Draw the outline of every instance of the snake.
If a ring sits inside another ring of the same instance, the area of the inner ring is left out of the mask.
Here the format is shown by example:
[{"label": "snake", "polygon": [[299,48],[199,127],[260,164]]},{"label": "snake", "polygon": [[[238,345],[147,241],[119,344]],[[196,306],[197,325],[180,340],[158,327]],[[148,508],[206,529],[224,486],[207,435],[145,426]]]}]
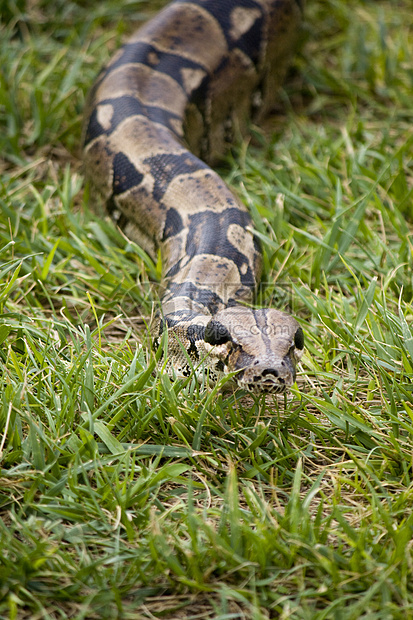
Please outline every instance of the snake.
[{"label": "snake", "polygon": [[295,383],[297,363],[304,349],[304,333],[296,318],[286,312],[273,308],[256,308],[253,304],[262,269],[262,250],[247,209],[212,167],[221,159],[226,149],[247,132],[251,122],[259,122],[270,110],[286,72],[299,30],[303,7],[299,0],[174,0],[136,31],[113,55],[98,76],[89,94],[85,108],[83,147],[84,165],[95,210],[111,218],[122,231],[151,255],[162,257],[162,291],[159,310],[154,315],[151,330],[154,350],[168,343],[163,366],[173,377],[206,376],[212,383],[227,375],[240,388],[254,394],[282,393]]}]

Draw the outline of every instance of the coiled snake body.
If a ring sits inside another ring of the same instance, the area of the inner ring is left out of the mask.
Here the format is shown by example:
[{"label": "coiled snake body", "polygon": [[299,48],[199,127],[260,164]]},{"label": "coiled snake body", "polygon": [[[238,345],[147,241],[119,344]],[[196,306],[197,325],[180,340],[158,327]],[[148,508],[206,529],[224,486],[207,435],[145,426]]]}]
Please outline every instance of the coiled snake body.
[{"label": "coiled snake body", "polygon": [[215,172],[204,161],[215,162],[232,137],[245,129],[248,119],[268,110],[284,74],[301,16],[300,2],[294,0],[176,0],[139,30],[114,56],[93,87],[86,112],[84,158],[88,177],[105,202],[107,211],[127,234],[151,252],[160,246],[163,260],[165,290],[153,328],[155,347],[164,329],[168,330],[168,352],[170,368],[178,375],[187,375],[198,365],[208,368],[213,379],[234,370],[238,385],[252,392],[281,392],[295,381],[295,364],[304,346],[303,332],[294,318],[278,310],[250,308],[261,271],[261,252],[251,229],[251,220],[246,210]]}]

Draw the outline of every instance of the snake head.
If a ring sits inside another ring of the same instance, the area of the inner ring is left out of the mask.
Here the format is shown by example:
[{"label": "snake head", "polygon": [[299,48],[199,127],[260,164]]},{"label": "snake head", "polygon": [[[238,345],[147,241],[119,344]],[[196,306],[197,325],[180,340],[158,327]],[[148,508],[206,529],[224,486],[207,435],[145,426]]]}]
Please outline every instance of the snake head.
[{"label": "snake head", "polygon": [[281,393],[295,382],[297,361],[301,358],[304,347],[304,336],[302,328],[292,316],[274,309],[262,309],[256,310],[241,306],[232,306],[219,311],[209,322],[205,328],[204,340],[206,349],[210,356],[216,359],[216,367],[225,372],[236,372],[236,381],[240,387],[254,393]]}]

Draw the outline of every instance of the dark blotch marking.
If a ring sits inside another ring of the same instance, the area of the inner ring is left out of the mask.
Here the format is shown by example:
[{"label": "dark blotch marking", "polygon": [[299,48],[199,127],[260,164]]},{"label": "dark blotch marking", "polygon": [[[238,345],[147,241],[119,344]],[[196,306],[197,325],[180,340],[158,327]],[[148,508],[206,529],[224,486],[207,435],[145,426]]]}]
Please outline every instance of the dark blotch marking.
[{"label": "dark blotch marking", "polygon": [[188,338],[193,342],[204,339],[205,329],[206,328],[202,325],[192,324],[188,326],[187,333]]},{"label": "dark blotch marking", "polygon": [[221,360],[219,360],[216,364],[215,368],[216,368],[217,371],[224,372],[225,368],[224,362]]},{"label": "dark blotch marking", "polygon": [[294,343],[296,348],[300,350],[304,349],[304,341],[305,341],[304,337],[304,333],[301,327],[299,327],[296,332],[294,336]]},{"label": "dark blotch marking", "polygon": [[199,354],[194,341],[190,340],[190,345],[187,350],[187,353],[191,356],[198,360],[199,358]]},{"label": "dark blotch marking", "polygon": [[214,346],[224,344],[231,340],[231,335],[227,328],[218,321],[212,319],[207,325],[205,329],[204,338],[205,342]]},{"label": "dark blotch marking", "polygon": [[189,377],[191,375],[192,371],[192,370],[189,365],[186,365],[184,369],[181,370],[182,375],[185,377]]},{"label": "dark blotch marking", "polygon": [[188,326],[187,332],[187,336],[190,342],[190,345],[187,351],[189,355],[193,355],[197,359],[199,359],[199,354],[195,343],[199,340],[203,340],[204,338],[205,327],[201,325],[192,325]]},{"label": "dark blotch marking", "polygon": [[140,41],[132,43],[128,43],[123,46],[121,56],[104,74],[108,74],[119,67],[129,63],[140,63],[147,66],[153,67],[157,72],[165,74],[173,78],[185,91],[185,84],[183,79],[184,69],[199,70],[205,70],[203,66],[186,58],[174,53],[160,51],[152,45]]},{"label": "dark blotch marking", "polygon": [[[186,253],[191,258],[200,254],[209,254],[223,258],[230,259],[239,267],[248,262],[246,256],[231,244],[227,237],[228,227],[232,224],[236,224],[244,229],[252,224],[249,214],[236,208],[229,208],[221,213],[217,213],[210,211],[205,211],[191,215],[186,247]],[[243,285],[253,289],[255,288],[255,279],[249,265],[245,274],[240,273],[241,281]]]},{"label": "dark blotch marking", "polygon": [[188,309],[184,309],[173,313],[173,316],[168,315],[162,319],[163,326],[162,327],[162,331],[160,331],[160,336],[165,327],[172,328],[176,326],[181,326],[183,321],[187,321],[189,322],[195,319],[199,316],[199,313],[195,313],[194,311]]},{"label": "dark blotch marking", "polygon": [[[204,6],[215,18],[219,23],[222,29],[230,50],[236,47],[243,51],[255,64],[259,61],[261,45],[264,39],[263,32],[264,17],[260,5],[253,0],[237,0],[236,4],[233,0],[209,0]],[[249,30],[244,33],[239,39],[234,41],[230,35],[231,25],[231,14],[234,8],[243,8],[259,10],[261,16],[256,19]],[[194,0],[183,0],[183,3],[192,3]]]},{"label": "dark blotch marking", "polygon": [[194,173],[200,169],[208,169],[207,165],[189,152],[185,152],[180,154],[159,154],[145,159],[144,163],[150,166],[151,174],[154,179],[154,183],[153,196],[154,200],[160,202],[169,184],[177,175]]},{"label": "dark blotch marking", "polygon": [[177,210],[171,207],[167,212],[166,217],[162,240],[163,241],[167,240],[168,238],[173,237],[181,232],[184,227],[183,222],[181,216]]},{"label": "dark blotch marking", "polygon": [[[172,282],[168,288],[173,297],[186,297],[206,307],[211,314],[215,314],[223,304],[222,299],[215,293],[208,290],[200,289],[194,284],[189,282],[185,282],[181,284],[175,283]],[[168,272],[168,277],[171,275]]]},{"label": "dark blotch marking", "polygon": [[[122,121],[129,117],[140,115],[145,117],[166,127],[175,135],[175,131],[173,121],[181,120],[179,116],[156,106],[144,106],[138,99],[126,95],[118,98],[102,100],[93,111],[89,119],[85,137],[85,146],[92,140],[102,135],[110,135]],[[98,121],[97,111],[99,106],[109,104],[113,107],[113,115],[111,119],[111,125],[109,129],[105,129]],[[180,136],[175,136],[179,139]]]},{"label": "dark blotch marking", "polygon": [[112,190],[114,196],[121,194],[134,187],[140,185],[144,177],[142,173],[138,171],[132,162],[122,153],[117,153],[113,160],[113,183]]}]

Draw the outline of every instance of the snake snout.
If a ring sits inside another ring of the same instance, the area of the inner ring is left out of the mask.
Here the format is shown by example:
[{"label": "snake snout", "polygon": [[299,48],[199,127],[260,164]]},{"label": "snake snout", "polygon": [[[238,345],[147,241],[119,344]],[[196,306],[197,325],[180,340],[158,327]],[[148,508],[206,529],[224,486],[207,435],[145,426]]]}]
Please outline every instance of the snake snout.
[{"label": "snake snout", "polygon": [[262,362],[245,368],[237,377],[238,382],[241,387],[253,393],[281,393],[294,384],[296,375],[295,366],[294,362],[288,357],[281,360],[276,360],[271,363],[266,363]]}]

